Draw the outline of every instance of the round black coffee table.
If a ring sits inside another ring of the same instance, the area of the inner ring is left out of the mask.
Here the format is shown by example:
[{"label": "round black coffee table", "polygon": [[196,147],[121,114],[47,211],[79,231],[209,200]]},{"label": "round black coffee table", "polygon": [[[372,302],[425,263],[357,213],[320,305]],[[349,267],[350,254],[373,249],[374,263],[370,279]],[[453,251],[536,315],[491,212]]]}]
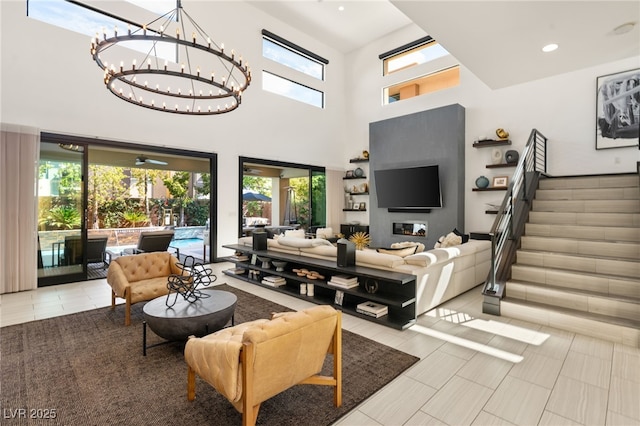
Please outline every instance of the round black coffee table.
[{"label": "round black coffee table", "polygon": [[[231,320],[233,326],[233,317],[237,301],[237,297],[232,293],[224,291],[207,289],[202,291],[207,297],[203,297],[193,302],[189,302],[179,295],[171,308],[166,305],[167,296],[162,296],[148,302],[143,308],[144,321],[143,326],[143,355],[146,355],[146,328],[147,324],[155,334],[169,341],[184,341],[191,335],[199,337],[212,333],[221,329]],[[171,301],[177,295],[171,294]]]}]

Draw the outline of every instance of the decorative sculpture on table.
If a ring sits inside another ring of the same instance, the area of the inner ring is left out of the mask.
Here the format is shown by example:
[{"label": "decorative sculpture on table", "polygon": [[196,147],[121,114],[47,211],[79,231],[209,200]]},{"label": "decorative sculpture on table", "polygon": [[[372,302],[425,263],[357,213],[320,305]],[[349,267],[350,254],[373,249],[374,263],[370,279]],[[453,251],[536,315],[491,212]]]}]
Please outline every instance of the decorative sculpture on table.
[{"label": "decorative sculpture on table", "polygon": [[168,277],[167,286],[169,290],[166,300],[166,305],[171,308],[176,302],[179,294],[187,301],[191,303],[195,302],[201,298],[207,298],[211,296],[202,292],[198,287],[201,285],[206,287],[216,281],[217,277],[210,268],[205,267],[204,264],[195,262],[194,256],[186,256],[184,262],[177,265],[181,268],[181,274],[173,274]]}]

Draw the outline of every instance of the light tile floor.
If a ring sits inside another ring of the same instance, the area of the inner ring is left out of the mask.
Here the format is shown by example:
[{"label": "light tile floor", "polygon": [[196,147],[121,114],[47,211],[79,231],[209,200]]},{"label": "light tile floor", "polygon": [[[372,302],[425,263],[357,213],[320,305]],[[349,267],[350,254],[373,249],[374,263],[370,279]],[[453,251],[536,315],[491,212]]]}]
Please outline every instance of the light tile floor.
[{"label": "light tile floor", "polygon": [[[419,357],[421,360],[338,422],[337,426],[368,425],[636,425],[640,425],[640,349],[621,345],[527,322],[482,314],[480,289],[476,288],[419,317],[416,326],[404,331],[396,331],[350,315],[343,316],[343,328]],[[82,311],[110,305],[110,289],[105,279],[47,287],[32,291],[0,295],[0,327]],[[296,310],[314,306],[309,302],[262,288],[222,274],[232,264],[220,263],[212,266],[220,281]]]}]

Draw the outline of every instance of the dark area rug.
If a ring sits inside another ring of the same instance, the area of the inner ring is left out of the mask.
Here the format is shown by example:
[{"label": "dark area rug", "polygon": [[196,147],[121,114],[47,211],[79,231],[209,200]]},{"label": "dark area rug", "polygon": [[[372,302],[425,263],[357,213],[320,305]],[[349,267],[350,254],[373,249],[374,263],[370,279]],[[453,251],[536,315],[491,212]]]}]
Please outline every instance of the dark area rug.
[{"label": "dark area rug", "polygon": [[[148,349],[146,358],[142,354],[142,303],[132,306],[132,326],[124,327],[124,307],[106,308],[0,328],[1,404],[3,425],[26,425],[37,424],[74,426],[123,424],[132,425],[241,425],[241,416],[224,397],[220,396],[210,385],[198,378],[196,384],[196,400],[190,403],[186,398],[187,372],[182,343],[172,343]],[[329,387],[302,385],[290,389],[263,403],[258,418],[258,425],[330,425],[416,362],[418,358],[349,332],[343,331],[343,406],[337,409],[332,403],[332,391]],[[291,310],[224,284],[215,289],[230,291],[239,297],[235,317],[236,324],[259,318],[268,318],[271,313]],[[159,343],[163,340],[148,330],[148,344]],[[327,372],[331,365],[329,356]]]}]

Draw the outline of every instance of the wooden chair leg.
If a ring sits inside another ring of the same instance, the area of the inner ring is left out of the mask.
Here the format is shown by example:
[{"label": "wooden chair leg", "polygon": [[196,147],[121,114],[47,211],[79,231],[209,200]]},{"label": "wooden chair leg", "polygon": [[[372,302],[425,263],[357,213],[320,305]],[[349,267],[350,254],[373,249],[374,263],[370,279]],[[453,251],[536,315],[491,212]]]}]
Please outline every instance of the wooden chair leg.
[{"label": "wooden chair leg", "polygon": [[115,304],[116,298],[116,296],[114,291],[112,289],[111,300],[111,309],[114,310],[115,308],[116,302]]},{"label": "wooden chair leg", "polygon": [[131,323],[131,295],[130,291],[126,291],[125,294],[125,298],[126,302],[125,307],[125,326],[129,326]]},{"label": "wooden chair leg", "polygon": [[189,401],[193,401],[195,398],[195,371],[189,366],[188,365],[188,370],[187,391],[187,397]]},{"label": "wooden chair leg", "polygon": [[254,426],[256,423],[259,410],[261,404],[253,405],[253,371],[251,367],[254,363],[255,347],[250,344],[244,344],[241,353],[242,375],[243,386],[242,391],[243,392],[242,397],[243,408],[242,425],[245,426]]},{"label": "wooden chair leg", "polygon": [[334,389],[334,405],[339,408],[342,404],[342,339],[341,316],[341,312],[338,312],[337,319],[336,329],[334,333],[333,358],[333,375],[336,382]]}]

